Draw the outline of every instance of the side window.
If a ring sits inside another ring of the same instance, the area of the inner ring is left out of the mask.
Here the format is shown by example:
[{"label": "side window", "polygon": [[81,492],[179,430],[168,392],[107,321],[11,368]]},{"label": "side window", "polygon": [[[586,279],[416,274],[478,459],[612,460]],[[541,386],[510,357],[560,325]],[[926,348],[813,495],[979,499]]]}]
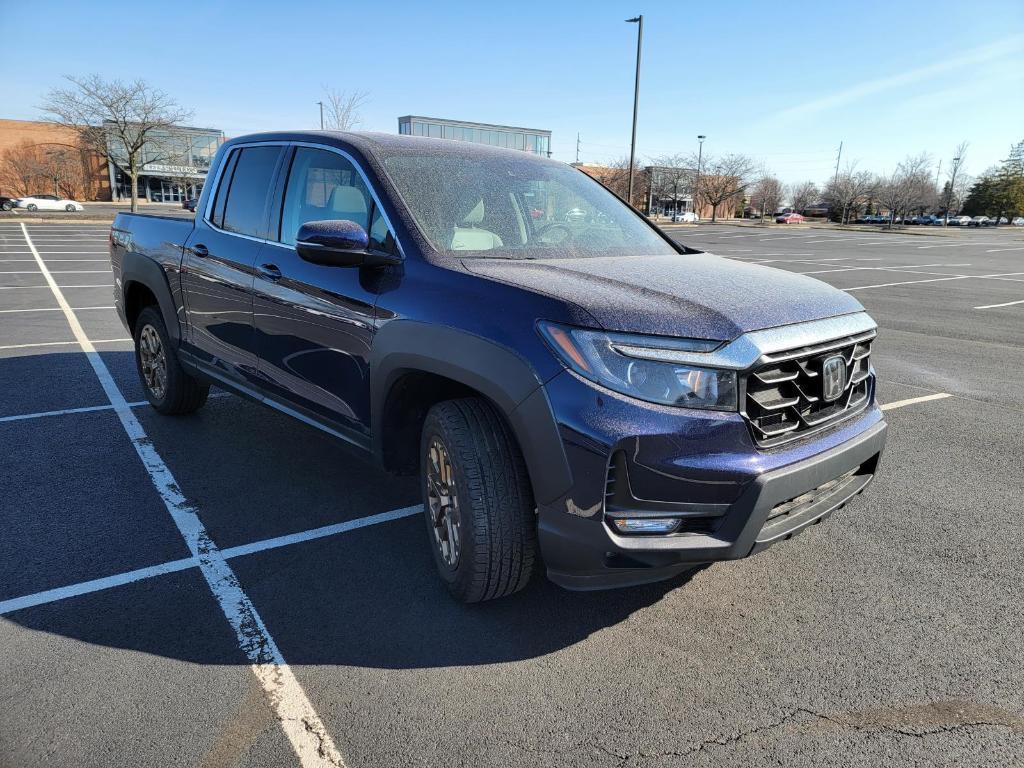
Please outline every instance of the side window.
[{"label": "side window", "polygon": [[370,250],[380,251],[391,254],[395,254],[397,250],[392,232],[389,229],[379,207],[375,206],[373,214],[373,220],[370,228],[368,232],[369,238],[369,246]]},{"label": "side window", "polygon": [[212,213],[210,217],[210,222],[218,227],[222,227],[223,221],[224,209],[227,197],[227,192],[235,164],[238,158],[239,151],[234,149],[224,162],[224,168],[221,175],[212,209]]},{"label": "side window", "polygon": [[222,226],[226,231],[257,237],[265,237],[264,232],[267,202],[276,167],[282,148],[278,146],[244,147],[239,154],[227,193]]},{"label": "side window", "polygon": [[371,198],[361,176],[347,159],[333,152],[299,146],[295,152],[284,197],[281,222],[281,243],[294,244],[298,228],[305,222],[323,220],[351,220],[368,230]]}]

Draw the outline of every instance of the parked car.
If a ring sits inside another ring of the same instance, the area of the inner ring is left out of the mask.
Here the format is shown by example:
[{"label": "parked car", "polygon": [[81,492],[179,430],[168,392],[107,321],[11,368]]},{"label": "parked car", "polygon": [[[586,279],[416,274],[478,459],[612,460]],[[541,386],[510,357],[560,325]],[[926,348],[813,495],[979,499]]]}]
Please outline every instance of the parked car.
[{"label": "parked car", "polygon": [[1008,217],[995,217],[990,222],[992,226],[1001,225],[1005,225],[1009,223]]},{"label": "parked car", "polygon": [[805,217],[798,213],[792,212],[775,217],[775,222],[781,224],[801,223],[806,221]]},{"label": "parked car", "polygon": [[[598,183],[563,163],[513,150],[462,142],[384,134],[281,132],[234,138],[219,148],[193,219],[119,212],[111,229],[110,252],[117,312],[134,339],[138,373],[150,405],[164,415],[192,413],[205,403],[210,385],[247,396],[340,440],[390,471],[419,474],[426,534],[438,574],[456,599],[471,602],[505,596],[523,587],[540,557],[551,581],[574,590],[634,585],[662,579],[710,562],[750,556],[828,517],[865,488],[875,473],[887,434],[870,357],[877,326],[854,296],[810,277],[706,255],[677,243]],[[566,201],[583,211],[587,227],[566,224]],[[192,431],[203,443],[216,439],[212,422]],[[543,219],[527,215],[526,200],[542,200]],[[251,510],[259,515],[259,477],[253,477]]]},{"label": "parked car", "polygon": [[963,215],[957,216],[950,216],[948,222],[950,226],[967,226],[971,221],[971,217]]},{"label": "parked car", "polygon": [[16,203],[16,199],[4,196],[0,196],[0,210],[7,211],[12,210]]},{"label": "parked car", "polygon": [[1011,225],[1016,226],[1024,226],[1024,217],[1018,216],[1011,220]]},{"label": "parked car", "polygon": [[25,209],[29,211],[46,210],[62,210],[71,212],[84,210],[84,207],[79,203],[73,200],[59,197],[55,195],[38,194],[20,198],[16,201],[16,207]]},{"label": "parked car", "polygon": [[969,219],[966,223],[966,226],[981,227],[989,226],[991,221],[988,216],[979,215]]},{"label": "parked car", "polygon": [[198,198],[191,198],[185,199],[182,203],[182,208],[193,212],[195,211],[196,205],[198,202]]},{"label": "parked car", "polygon": [[679,212],[673,214],[671,220],[674,223],[696,223],[700,220],[695,212],[689,211]]}]

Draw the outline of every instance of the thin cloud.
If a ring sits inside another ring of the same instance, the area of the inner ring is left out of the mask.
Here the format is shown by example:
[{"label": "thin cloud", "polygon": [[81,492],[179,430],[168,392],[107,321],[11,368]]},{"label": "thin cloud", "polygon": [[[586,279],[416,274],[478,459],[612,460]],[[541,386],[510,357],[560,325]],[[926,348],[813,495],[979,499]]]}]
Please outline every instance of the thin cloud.
[{"label": "thin cloud", "polygon": [[934,63],[898,74],[866,81],[825,97],[809,101],[780,111],[772,117],[781,121],[790,121],[841,107],[879,93],[905,87],[911,84],[948,74],[954,71],[975,65],[987,63],[1024,50],[1024,35],[1016,35],[999,41],[965,51]]}]

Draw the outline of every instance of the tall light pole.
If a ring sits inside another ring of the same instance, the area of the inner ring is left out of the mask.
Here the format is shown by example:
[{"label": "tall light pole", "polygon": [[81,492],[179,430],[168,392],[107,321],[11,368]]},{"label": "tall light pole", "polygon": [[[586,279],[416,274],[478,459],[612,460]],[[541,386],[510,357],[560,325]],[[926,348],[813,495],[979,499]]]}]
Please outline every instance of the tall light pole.
[{"label": "tall light pole", "polygon": [[323,102],[321,101],[315,102],[319,105],[320,113],[320,129],[323,130],[324,128]]},{"label": "tall light pole", "polygon": [[627,200],[631,206],[633,202],[633,193],[635,150],[638,104],[641,59],[643,24],[643,15],[626,20],[627,23],[638,23],[637,51],[632,129],[631,147],[628,174],[628,193]]},{"label": "tall light pole", "polygon": [[698,164],[693,196],[694,213],[699,216],[697,212],[699,184],[700,180],[702,159],[702,146],[706,136],[704,135],[698,135],[697,137],[699,144]]},{"label": "tall light pole", "polygon": [[952,165],[952,172],[947,194],[946,195],[944,219],[944,226],[948,226],[949,214],[949,210],[954,192],[954,187],[958,170],[960,165],[961,157],[958,156],[953,158]]}]

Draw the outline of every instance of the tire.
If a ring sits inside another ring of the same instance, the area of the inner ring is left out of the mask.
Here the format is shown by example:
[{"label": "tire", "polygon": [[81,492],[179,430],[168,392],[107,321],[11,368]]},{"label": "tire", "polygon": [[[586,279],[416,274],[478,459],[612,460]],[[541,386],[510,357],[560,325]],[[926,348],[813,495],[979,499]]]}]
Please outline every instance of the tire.
[{"label": "tire", "polygon": [[76,209],[74,205],[70,204],[69,204],[65,206],[65,210],[68,212],[74,212]]},{"label": "tire", "polygon": [[[155,306],[147,306],[140,313],[136,321],[134,332],[136,364],[142,386],[151,405],[158,412],[169,415],[180,415],[192,413],[204,405],[208,397],[209,387],[186,373],[180,365],[165,327],[161,314]],[[162,369],[163,377],[154,369]]]},{"label": "tire", "polygon": [[[537,548],[536,516],[531,487],[522,454],[507,424],[491,404],[477,397],[441,402],[428,411],[421,437],[421,481],[425,522],[438,573],[455,599],[467,604],[508,596],[526,586],[533,569]],[[441,486],[447,491],[448,506],[442,504]],[[438,444],[447,456],[439,456]],[[441,469],[447,457],[448,471]],[[442,540],[448,538],[448,554]],[[450,546],[454,531],[456,547]]]},{"label": "tire", "polygon": [[31,212],[34,212],[38,210],[38,206],[35,204],[31,204],[27,205],[27,210]]}]

